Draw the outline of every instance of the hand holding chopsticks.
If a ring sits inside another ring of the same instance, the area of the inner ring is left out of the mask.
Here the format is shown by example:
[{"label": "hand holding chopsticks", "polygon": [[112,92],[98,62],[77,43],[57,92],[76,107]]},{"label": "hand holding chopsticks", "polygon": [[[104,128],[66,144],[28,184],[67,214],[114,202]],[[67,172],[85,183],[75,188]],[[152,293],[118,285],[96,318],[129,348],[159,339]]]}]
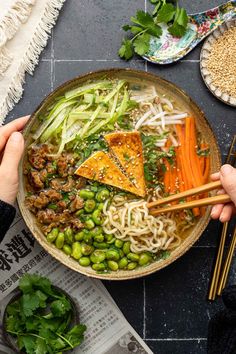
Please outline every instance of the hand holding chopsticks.
[{"label": "hand holding chopsticks", "polygon": [[[167,197],[153,202],[148,203],[148,208],[151,209],[150,213],[155,216],[164,213],[181,210],[185,209],[205,206],[210,205],[219,204],[218,208],[218,212],[223,210],[223,204],[228,203],[235,199],[236,202],[236,169],[229,165],[222,166],[220,174],[218,176],[221,180],[214,181],[198,187],[173,195]],[[223,188],[227,191],[231,192],[232,191],[231,195],[227,194],[222,194],[210,197],[184,202],[162,208],[155,208],[165,204],[166,204],[192,196],[205,193],[211,191],[215,189]],[[224,186],[222,186],[222,181],[221,175],[226,178],[231,172],[231,182],[227,185],[223,179]],[[230,219],[231,215],[229,208],[228,207],[227,213]],[[227,175],[226,170],[229,170]],[[226,219],[221,221],[227,221]],[[230,208],[232,209],[232,205]],[[213,216],[214,218],[214,212]]]}]

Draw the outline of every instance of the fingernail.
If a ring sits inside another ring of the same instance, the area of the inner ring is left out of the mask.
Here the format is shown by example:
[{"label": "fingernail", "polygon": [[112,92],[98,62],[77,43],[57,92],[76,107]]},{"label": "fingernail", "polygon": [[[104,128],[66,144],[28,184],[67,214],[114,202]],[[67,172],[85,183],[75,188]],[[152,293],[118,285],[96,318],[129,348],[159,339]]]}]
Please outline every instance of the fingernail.
[{"label": "fingernail", "polygon": [[215,213],[216,211],[216,208],[214,206],[211,211],[211,212],[212,217]]},{"label": "fingernail", "polygon": [[221,214],[219,218],[220,221],[223,222],[224,222],[224,215]]},{"label": "fingernail", "polygon": [[11,134],[10,138],[11,142],[18,143],[20,140],[21,142],[22,137],[21,133],[17,132],[15,132]]},{"label": "fingernail", "polygon": [[223,176],[227,176],[228,175],[232,172],[233,168],[231,165],[227,164],[225,166],[224,164],[221,168],[221,172]]}]

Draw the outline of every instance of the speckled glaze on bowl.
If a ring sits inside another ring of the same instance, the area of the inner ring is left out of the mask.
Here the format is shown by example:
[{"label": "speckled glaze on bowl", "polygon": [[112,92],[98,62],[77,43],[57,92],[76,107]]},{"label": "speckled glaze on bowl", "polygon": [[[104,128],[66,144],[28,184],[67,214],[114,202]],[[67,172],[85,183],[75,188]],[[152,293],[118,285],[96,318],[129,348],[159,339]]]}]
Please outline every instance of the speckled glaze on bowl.
[{"label": "speckled glaze on bowl", "polygon": [[189,234],[179,247],[173,251],[169,257],[153,263],[145,267],[138,268],[131,271],[125,270],[120,270],[116,272],[100,273],[95,272],[92,268],[80,266],[78,262],[66,255],[53,245],[48,243],[45,237],[39,227],[33,214],[27,208],[24,203],[25,195],[25,190],[23,170],[24,161],[27,157],[27,147],[32,141],[30,134],[32,128],[36,123],[39,116],[43,115],[49,106],[51,106],[55,98],[62,95],[67,91],[79,86],[90,80],[95,80],[105,76],[109,78],[123,78],[129,81],[140,81],[146,84],[153,84],[161,91],[172,97],[177,99],[190,114],[195,117],[198,130],[201,131],[210,147],[211,168],[211,172],[217,171],[221,164],[219,149],[214,135],[208,122],[205,117],[203,112],[199,108],[185,92],[172,83],[150,73],[129,69],[117,69],[117,68],[92,72],[73,79],[65,83],[59,87],[48,96],[42,102],[32,115],[24,131],[24,135],[26,142],[25,152],[19,168],[20,176],[20,187],[18,197],[19,208],[28,227],[36,239],[46,251],[64,265],[82,274],[95,278],[111,280],[119,280],[132,279],[145,276],[155,272],[167,266],[183,255],[200,237],[207,225],[210,219],[210,209],[208,208],[204,216],[200,218]]}]

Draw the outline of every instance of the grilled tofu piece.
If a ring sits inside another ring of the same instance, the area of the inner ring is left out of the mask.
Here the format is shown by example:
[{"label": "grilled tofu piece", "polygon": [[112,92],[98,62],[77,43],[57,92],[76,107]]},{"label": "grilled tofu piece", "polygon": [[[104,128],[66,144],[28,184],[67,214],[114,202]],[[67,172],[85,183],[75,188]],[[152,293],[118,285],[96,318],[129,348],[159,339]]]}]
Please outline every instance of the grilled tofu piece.
[{"label": "grilled tofu piece", "polygon": [[108,154],[102,151],[98,151],[91,155],[87,160],[83,162],[75,172],[75,174],[89,179],[98,181],[102,183],[110,185],[140,196],[140,192],[131,182],[128,177],[123,174],[123,173],[111,158]]},{"label": "grilled tofu piece", "polygon": [[142,149],[142,143],[140,133],[136,131],[132,132],[115,132],[104,136],[110,149],[113,154],[118,160],[124,171],[131,181],[139,191],[139,195],[143,197],[146,195],[146,188],[144,174],[144,165]]}]

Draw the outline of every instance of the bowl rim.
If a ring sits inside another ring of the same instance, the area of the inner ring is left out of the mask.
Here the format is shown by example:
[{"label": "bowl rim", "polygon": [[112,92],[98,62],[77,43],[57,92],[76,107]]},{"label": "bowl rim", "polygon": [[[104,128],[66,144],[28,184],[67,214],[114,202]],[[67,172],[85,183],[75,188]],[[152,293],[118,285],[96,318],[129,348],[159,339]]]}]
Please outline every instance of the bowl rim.
[{"label": "bowl rim", "polygon": [[[217,154],[216,158],[218,167],[221,165],[221,154],[215,134],[209,122],[204,113],[197,104],[184,90],[174,83],[161,77],[158,75],[141,70],[139,70],[128,68],[106,68],[88,72],[75,77],[59,85],[50,93],[44,98],[31,115],[23,131],[23,135],[25,136],[26,131],[31,124],[32,120],[36,117],[38,113],[44,105],[60,91],[78,81],[85,82],[92,76],[92,79],[97,79],[101,75],[117,75],[120,73],[137,75],[139,79],[141,74],[143,80],[158,81],[173,89],[175,95],[180,95],[182,99],[188,102],[189,106],[194,107],[196,114],[202,118],[207,127],[210,132],[214,142],[214,147]],[[117,281],[134,279],[143,277],[154,273],[166,267],[184,255],[202,235],[210,220],[210,209],[208,208],[204,217],[206,218],[205,222],[199,227],[198,234],[193,239],[186,241],[189,236],[182,242],[186,245],[180,251],[178,246],[175,250],[171,251],[171,256],[165,259],[158,260],[146,266],[130,271],[126,270],[124,274],[121,275],[120,271],[115,272],[99,273],[94,271],[87,273],[87,267],[83,267],[78,264],[77,270],[73,265],[67,263],[68,256],[61,257],[57,254],[58,248],[55,253],[54,247],[50,247],[50,251],[46,248],[47,252],[58,261],[73,270],[89,277],[105,280],[113,280]],[[22,216],[27,226],[40,245],[45,249],[45,241],[42,240],[40,236],[34,233],[31,226],[28,221],[24,217],[24,205],[21,204],[19,192],[17,198],[17,203]],[[19,170],[20,172],[21,165],[19,165]]]}]

